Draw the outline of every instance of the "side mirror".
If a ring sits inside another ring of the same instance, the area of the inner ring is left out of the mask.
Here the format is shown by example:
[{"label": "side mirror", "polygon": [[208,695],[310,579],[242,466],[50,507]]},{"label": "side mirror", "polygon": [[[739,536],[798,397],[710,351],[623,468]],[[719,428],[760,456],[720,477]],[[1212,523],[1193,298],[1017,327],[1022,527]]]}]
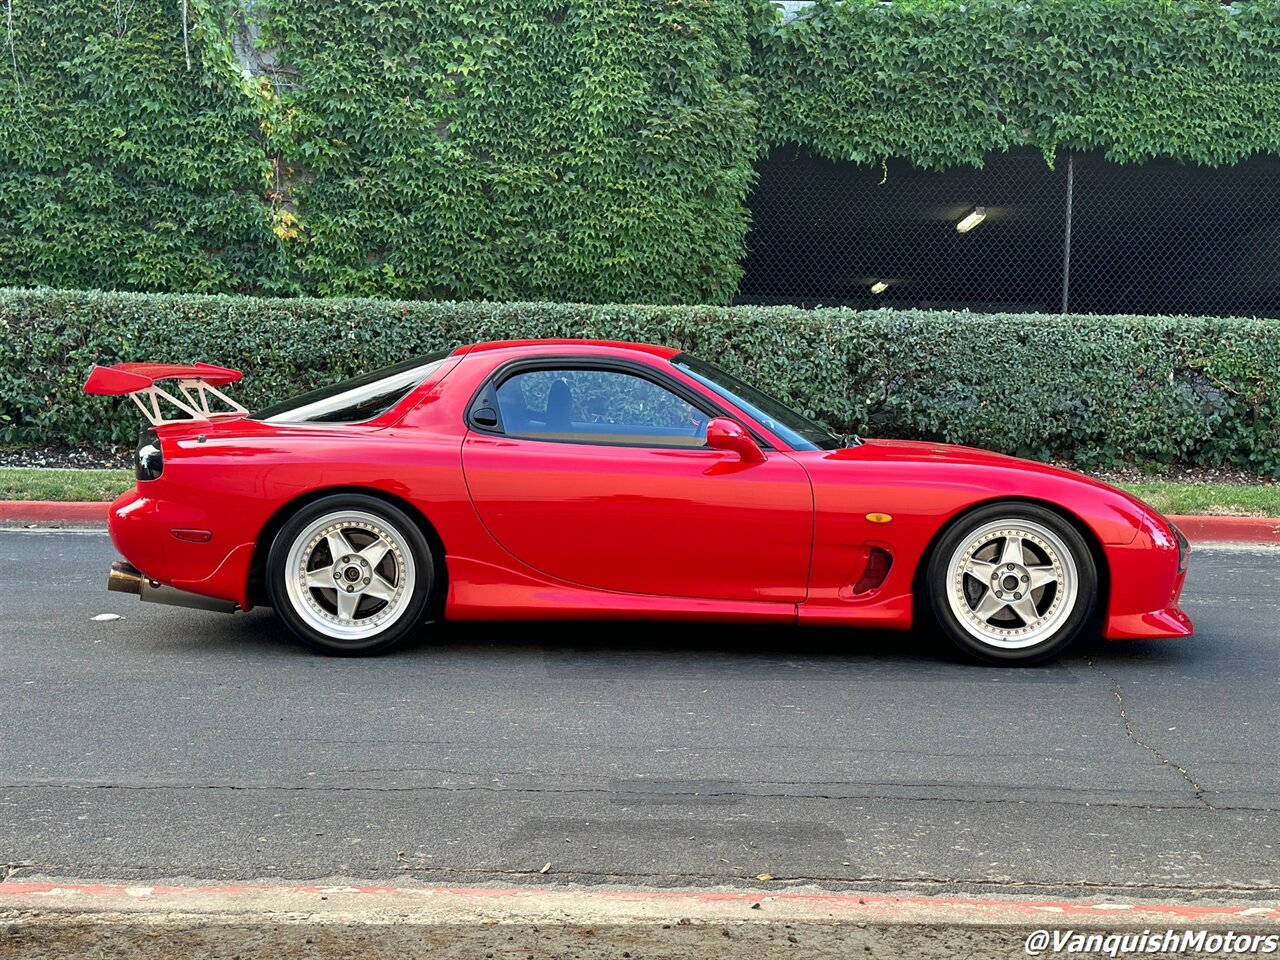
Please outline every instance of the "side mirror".
[{"label": "side mirror", "polygon": [[717,417],[710,420],[707,425],[707,446],[712,449],[729,451],[737,453],[742,462],[755,463],[765,462],[766,458],[764,453],[745,428],[731,418]]}]

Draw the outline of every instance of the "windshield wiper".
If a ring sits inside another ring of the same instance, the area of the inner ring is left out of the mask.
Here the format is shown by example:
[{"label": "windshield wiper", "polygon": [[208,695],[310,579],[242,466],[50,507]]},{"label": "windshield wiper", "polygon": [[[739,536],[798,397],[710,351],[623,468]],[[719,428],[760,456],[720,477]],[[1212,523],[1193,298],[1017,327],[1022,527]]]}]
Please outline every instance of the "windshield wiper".
[{"label": "windshield wiper", "polygon": [[838,434],[837,436],[842,448],[861,446],[863,441],[857,433]]}]

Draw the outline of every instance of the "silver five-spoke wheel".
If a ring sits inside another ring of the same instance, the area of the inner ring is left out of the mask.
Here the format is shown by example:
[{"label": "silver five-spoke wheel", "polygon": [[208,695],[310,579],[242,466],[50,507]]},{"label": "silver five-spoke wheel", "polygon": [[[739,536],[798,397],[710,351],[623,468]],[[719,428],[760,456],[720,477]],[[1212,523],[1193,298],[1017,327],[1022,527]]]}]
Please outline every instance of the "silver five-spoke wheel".
[{"label": "silver five-spoke wheel", "polygon": [[1027,519],[990,522],[972,532],[954,552],[949,563],[950,605],[962,625],[979,641],[1010,649],[1033,646],[1051,633],[1071,613],[1078,585],[1077,567],[1069,549],[1054,532]]},{"label": "silver five-spoke wheel", "polygon": [[274,541],[268,563],[268,580],[273,606],[295,633],[312,646],[330,653],[366,653],[382,649],[414,629],[426,613],[435,583],[432,550],[418,525],[399,508],[363,494],[325,498],[302,509],[281,528]]},{"label": "silver five-spoke wheel", "polygon": [[338,640],[361,640],[373,635],[390,626],[405,610],[405,598],[413,593],[415,574],[413,559],[406,547],[402,534],[390,524],[368,513],[341,510],[318,518],[295,539],[289,552],[287,565],[292,574],[288,581],[289,596],[297,613],[315,629]]},{"label": "silver five-spoke wheel", "polygon": [[981,659],[1003,662],[1032,662],[1063,649],[1079,631],[1093,609],[1097,577],[1091,552],[1078,531],[1054,512],[1033,504],[996,504],[977,510],[951,527],[937,546],[929,567],[930,597],[940,624],[960,646]]}]

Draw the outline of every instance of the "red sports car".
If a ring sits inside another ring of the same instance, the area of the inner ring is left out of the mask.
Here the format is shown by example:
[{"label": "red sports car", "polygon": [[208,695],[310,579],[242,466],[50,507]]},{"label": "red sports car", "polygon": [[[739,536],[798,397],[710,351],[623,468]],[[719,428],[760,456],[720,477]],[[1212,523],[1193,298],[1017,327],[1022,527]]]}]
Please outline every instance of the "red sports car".
[{"label": "red sports car", "polygon": [[957,445],[841,437],[711,364],[672,349],[629,343],[549,340],[485,343],[412,359],[248,414],[220,389],[240,378],[239,371],[207,365],[126,364],[94,368],[84,388],[91,393],[130,394],[150,420],[137,448],[137,485],[110,508],[109,533],[127,562],[113,564],[109,586],[153,600],[231,611],[268,603],[302,641],[326,653],[357,654],[382,651],[429,620],[607,618],[795,623],[908,629],[923,612],[968,654],[991,663],[1027,663],[1058,653],[1094,621],[1108,639],[1186,636],[1194,629],[1178,605],[1189,553],[1186,540],[1163,516],[1130,495],[1066,470]]}]

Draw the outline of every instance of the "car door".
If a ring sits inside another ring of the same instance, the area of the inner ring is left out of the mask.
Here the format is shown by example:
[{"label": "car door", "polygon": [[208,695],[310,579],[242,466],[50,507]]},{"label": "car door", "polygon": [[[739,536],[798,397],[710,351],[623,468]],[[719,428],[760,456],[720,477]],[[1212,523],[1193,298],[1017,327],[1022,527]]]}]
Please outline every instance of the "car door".
[{"label": "car door", "polygon": [[705,599],[801,602],[805,598],[812,540],[813,502],[806,471],[784,453],[768,449],[763,463],[745,463],[736,454],[705,447],[706,422],[723,411],[684,385],[644,363],[576,359],[517,361],[500,368],[471,402],[462,459],[468,489],[483,525],[505,550],[528,566],[561,581],[611,591]]}]

